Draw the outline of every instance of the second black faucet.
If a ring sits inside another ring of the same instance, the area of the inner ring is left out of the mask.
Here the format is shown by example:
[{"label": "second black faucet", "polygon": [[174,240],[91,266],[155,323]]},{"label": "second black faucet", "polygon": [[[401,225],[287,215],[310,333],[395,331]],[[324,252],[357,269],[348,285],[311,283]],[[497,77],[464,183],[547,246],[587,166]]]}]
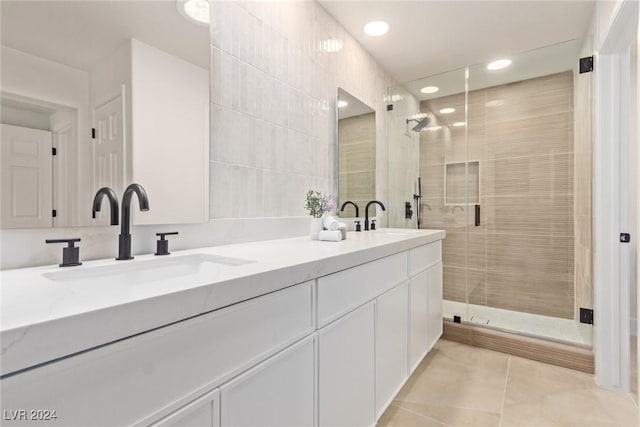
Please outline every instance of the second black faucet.
[{"label": "second black faucet", "polygon": [[[364,229],[365,231],[369,231],[369,207],[373,204],[377,204],[381,207],[384,212],[386,209],[383,203],[379,201],[375,200],[371,200],[373,201],[368,202],[365,209],[365,218]],[[375,225],[374,227],[371,229],[375,229]]]}]

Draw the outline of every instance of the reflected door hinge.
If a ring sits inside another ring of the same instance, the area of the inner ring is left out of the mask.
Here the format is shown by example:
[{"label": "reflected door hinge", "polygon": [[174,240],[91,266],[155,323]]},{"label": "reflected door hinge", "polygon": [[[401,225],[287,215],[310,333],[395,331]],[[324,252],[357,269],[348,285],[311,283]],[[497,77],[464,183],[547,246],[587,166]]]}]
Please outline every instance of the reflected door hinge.
[{"label": "reflected door hinge", "polygon": [[620,233],[620,242],[625,243],[629,243],[631,239],[631,237],[629,233]]},{"label": "reflected door hinge", "polygon": [[52,211],[52,217],[55,217],[53,218],[57,217],[57,211],[58,210],[54,209]]},{"label": "reflected door hinge", "polygon": [[591,324],[593,324],[593,309],[589,309],[580,307],[580,323]]},{"label": "reflected door hinge", "polygon": [[580,74],[589,72],[593,72],[594,66],[593,56],[589,56],[589,57],[580,58],[579,61],[579,70]]},{"label": "reflected door hinge", "polygon": [[96,139],[96,130],[97,129],[93,128],[91,130],[91,137],[92,139]]},{"label": "reflected door hinge", "polygon": [[386,108],[387,108],[387,111],[392,111],[393,109],[393,104],[388,104]]},{"label": "reflected door hinge", "polygon": [[52,147],[52,155],[55,156],[57,155],[57,151],[56,147]]}]

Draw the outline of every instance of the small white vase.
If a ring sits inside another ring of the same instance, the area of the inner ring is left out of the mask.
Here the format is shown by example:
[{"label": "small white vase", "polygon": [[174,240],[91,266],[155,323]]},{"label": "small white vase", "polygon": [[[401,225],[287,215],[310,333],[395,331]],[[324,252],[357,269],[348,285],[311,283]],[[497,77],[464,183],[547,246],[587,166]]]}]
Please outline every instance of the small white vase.
[{"label": "small white vase", "polygon": [[323,219],[321,218],[311,218],[310,227],[310,238],[313,240],[318,240],[319,238],[319,234],[323,229]]}]

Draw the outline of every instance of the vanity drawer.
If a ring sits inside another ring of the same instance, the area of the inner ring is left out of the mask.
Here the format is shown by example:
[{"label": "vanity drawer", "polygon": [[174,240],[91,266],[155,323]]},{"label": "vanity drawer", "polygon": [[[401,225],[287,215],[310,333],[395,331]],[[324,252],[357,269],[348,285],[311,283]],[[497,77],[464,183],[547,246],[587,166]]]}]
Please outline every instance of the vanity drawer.
[{"label": "vanity drawer", "polygon": [[440,261],[442,257],[442,244],[440,240],[435,242],[412,249],[409,252],[409,264],[410,276],[412,277],[421,272],[434,265]]},{"label": "vanity drawer", "polygon": [[152,422],[259,362],[300,338],[313,332],[313,281],[298,285],[162,328],[7,378],[2,381],[2,410],[36,408],[56,411],[58,424],[86,426],[99,425],[131,425],[143,420]]},{"label": "vanity drawer", "polygon": [[318,279],[318,327],[321,327],[392,288],[408,278],[408,252],[403,252],[332,274]]}]

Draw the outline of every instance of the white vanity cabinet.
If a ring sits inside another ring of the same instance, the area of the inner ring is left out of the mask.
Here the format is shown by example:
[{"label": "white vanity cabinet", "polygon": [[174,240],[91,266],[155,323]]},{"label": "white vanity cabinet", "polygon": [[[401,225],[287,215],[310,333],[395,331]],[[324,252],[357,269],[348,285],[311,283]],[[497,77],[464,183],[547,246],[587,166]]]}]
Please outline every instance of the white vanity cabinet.
[{"label": "white vanity cabinet", "polygon": [[442,333],[442,288],[441,241],[432,243],[322,277],[317,280],[317,305],[319,337],[319,426],[371,426],[381,416],[411,374]]},{"label": "white vanity cabinet", "polygon": [[[58,425],[67,426],[93,426],[148,425],[173,412],[299,340],[313,333],[315,329],[313,302],[313,282],[307,282],[162,328],[89,351],[6,378],[2,380],[2,410],[13,410],[30,408],[56,411]],[[5,420],[2,425],[29,425],[29,422]]]},{"label": "white vanity cabinet", "polygon": [[368,427],[375,424],[374,394],[375,386],[375,368],[374,363],[375,341],[375,303],[371,301],[334,322],[319,331],[319,426],[339,426]]},{"label": "white vanity cabinet", "polygon": [[154,424],[150,427],[220,427],[220,391],[216,389],[197,399]]},{"label": "white vanity cabinet", "polygon": [[428,339],[428,351],[432,348],[443,333],[443,314],[442,310],[443,290],[443,267],[441,261],[428,270],[427,278],[428,306],[428,331],[427,335]]},{"label": "white vanity cabinet", "polygon": [[316,356],[317,338],[315,334],[284,350],[221,387],[221,427],[250,427],[259,426],[282,427],[311,427],[315,426],[316,396]]},{"label": "white vanity cabinet", "polygon": [[376,340],[375,344],[376,368],[376,416],[380,417],[388,405],[393,399],[407,378],[408,374],[408,319],[409,297],[409,281],[403,283],[378,297],[376,305]]},{"label": "white vanity cabinet", "polygon": [[[55,411],[58,426],[119,426],[123,425],[164,427],[321,426],[372,427],[422,359],[442,334],[442,277],[441,244],[439,240],[412,249],[381,255],[378,259],[259,296],[200,315],[6,376],[1,381],[3,426],[43,424],[40,420],[19,418],[14,411],[36,409]],[[118,310],[114,308],[112,321],[116,323]]]}]

